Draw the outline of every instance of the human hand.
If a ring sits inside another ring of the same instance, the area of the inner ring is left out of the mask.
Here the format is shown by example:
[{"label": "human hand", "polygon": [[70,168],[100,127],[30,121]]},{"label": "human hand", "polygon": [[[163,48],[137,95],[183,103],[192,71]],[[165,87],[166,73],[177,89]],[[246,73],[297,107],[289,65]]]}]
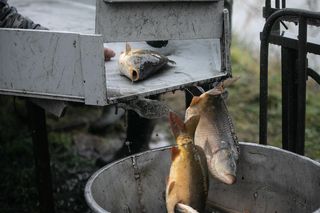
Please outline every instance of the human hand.
[{"label": "human hand", "polygon": [[111,58],[115,56],[115,52],[111,49],[107,48],[104,48],[104,57],[105,61],[110,61]]}]

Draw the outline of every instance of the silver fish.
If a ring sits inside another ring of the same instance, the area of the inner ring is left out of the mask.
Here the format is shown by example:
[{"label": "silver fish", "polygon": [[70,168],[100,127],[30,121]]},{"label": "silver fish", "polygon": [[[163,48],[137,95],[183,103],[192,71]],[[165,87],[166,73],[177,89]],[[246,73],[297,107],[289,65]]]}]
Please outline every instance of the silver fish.
[{"label": "silver fish", "polygon": [[175,64],[175,62],[169,59],[165,56],[155,51],[138,49],[131,49],[130,45],[126,42],[126,48],[124,52],[119,56],[119,61],[118,61],[120,73],[126,76],[133,81],[137,81],[142,80],[155,73],[163,67],[168,63]]},{"label": "silver fish", "polygon": [[186,112],[185,119],[188,120],[191,116],[200,115],[200,120],[196,129],[194,141],[196,145],[200,146],[204,150],[206,157],[209,171],[211,175],[226,184],[233,184],[236,180],[236,166],[239,155],[239,146],[238,141],[231,118],[228,112],[226,104],[223,98],[224,88],[224,81],[214,88],[204,93],[200,96],[193,97],[192,101]]}]

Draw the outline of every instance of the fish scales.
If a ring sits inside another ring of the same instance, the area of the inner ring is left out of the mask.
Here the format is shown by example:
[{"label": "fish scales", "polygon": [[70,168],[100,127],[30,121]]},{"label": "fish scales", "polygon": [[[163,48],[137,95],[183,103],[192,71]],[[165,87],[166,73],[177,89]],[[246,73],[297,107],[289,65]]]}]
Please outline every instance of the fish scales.
[{"label": "fish scales", "polygon": [[198,124],[199,116],[193,116],[184,124],[174,113],[170,113],[170,123],[176,139],[177,147],[172,147],[172,162],[168,179],[166,191],[166,204],[168,213],[174,213],[177,204],[180,203],[184,204],[193,208],[200,212],[204,212],[207,197],[209,184],[207,166],[205,156],[202,149],[194,145],[193,141],[193,137],[196,126]]},{"label": "fish scales", "polygon": [[120,54],[118,64],[120,73],[128,78],[133,81],[137,81],[142,80],[155,73],[169,63],[174,64],[176,63],[165,56],[155,51],[149,50],[135,49],[131,49],[130,45],[127,42],[125,51]]},{"label": "fish scales", "polygon": [[195,132],[194,143],[204,150],[206,157],[209,171],[212,176],[226,184],[233,184],[236,179],[236,166],[239,155],[239,146],[234,127],[225,102],[222,96],[224,90],[222,84],[206,92],[198,97],[194,97],[186,112],[186,121],[191,116],[200,115],[200,120]]}]

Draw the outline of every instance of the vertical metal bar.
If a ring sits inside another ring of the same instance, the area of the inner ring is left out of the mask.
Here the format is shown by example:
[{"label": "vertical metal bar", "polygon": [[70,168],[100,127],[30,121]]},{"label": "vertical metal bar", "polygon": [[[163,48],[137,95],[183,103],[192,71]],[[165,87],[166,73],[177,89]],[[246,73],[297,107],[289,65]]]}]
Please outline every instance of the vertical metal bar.
[{"label": "vertical metal bar", "polygon": [[268,52],[269,46],[268,39],[268,33],[270,32],[264,31],[261,35],[260,59],[260,99],[259,126],[259,143],[262,144],[267,144],[267,114],[268,94]]},{"label": "vertical metal bar", "polygon": [[279,9],[280,7],[280,2],[281,1],[277,0],[275,2],[275,8]]},{"label": "vertical metal bar", "polygon": [[34,153],[35,163],[35,169],[37,180],[39,196],[40,210],[41,213],[54,213],[54,207],[52,186],[49,151],[47,134],[46,125],[45,111],[38,106],[28,101],[27,102],[27,106],[29,118],[29,125],[32,136]]},{"label": "vertical metal bar", "polygon": [[295,83],[296,81],[296,69],[295,67],[297,59],[297,50],[281,47],[281,55],[282,77],[282,147],[287,150],[294,151],[294,144],[296,144],[296,135],[295,126],[297,122],[296,118],[297,98],[297,88]]},{"label": "vertical metal bar", "polygon": [[272,8],[271,7],[271,0],[266,0],[265,3],[265,7],[268,9]]},{"label": "vertical metal bar", "polygon": [[226,71],[229,76],[232,76],[232,72],[230,55],[231,39],[231,27],[229,17],[229,11],[226,9],[224,9],[223,12],[223,19],[224,41],[224,59],[225,67]]},{"label": "vertical metal bar", "polygon": [[297,81],[298,82],[297,89],[297,95],[298,99],[297,104],[297,127],[296,125],[297,136],[296,153],[304,155],[305,130],[305,121],[306,99],[306,86],[307,72],[306,74],[307,68],[306,70],[307,65],[306,58],[307,52],[306,48],[307,36],[307,22],[306,18],[302,17],[300,17],[299,22],[298,50]]},{"label": "vertical metal bar", "polygon": [[286,0],[282,0],[282,8],[286,8]]}]

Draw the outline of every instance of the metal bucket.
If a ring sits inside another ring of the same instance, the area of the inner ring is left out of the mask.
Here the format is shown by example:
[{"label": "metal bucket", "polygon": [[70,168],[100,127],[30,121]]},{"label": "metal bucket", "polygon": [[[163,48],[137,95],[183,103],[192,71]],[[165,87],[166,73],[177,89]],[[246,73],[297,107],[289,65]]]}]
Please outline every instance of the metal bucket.
[{"label": "metal bucket", "polygon": [[[220,183],[214,179],[210,179],[210,187],[207,206],[207,212],[213,212],[213,206],[224,207],[231,211],[257,213],[261,212],[274,213],[295,212],[299,213],[316,211],[320,206],[320,163],[278,148],[248,143],[241,143],[240,147],[241,151],[237,175],[237,183],[231,186]],[[165,191],[166,181],[170,167],[171,156],[170,147],[166,147],[149,151],[128,157],[106,166],[96,172],[88,181],[85,190],[85,197],[88,204],[94,212],[131,213],[137,212],[156,213],[166,212],[165,197]]]}]

